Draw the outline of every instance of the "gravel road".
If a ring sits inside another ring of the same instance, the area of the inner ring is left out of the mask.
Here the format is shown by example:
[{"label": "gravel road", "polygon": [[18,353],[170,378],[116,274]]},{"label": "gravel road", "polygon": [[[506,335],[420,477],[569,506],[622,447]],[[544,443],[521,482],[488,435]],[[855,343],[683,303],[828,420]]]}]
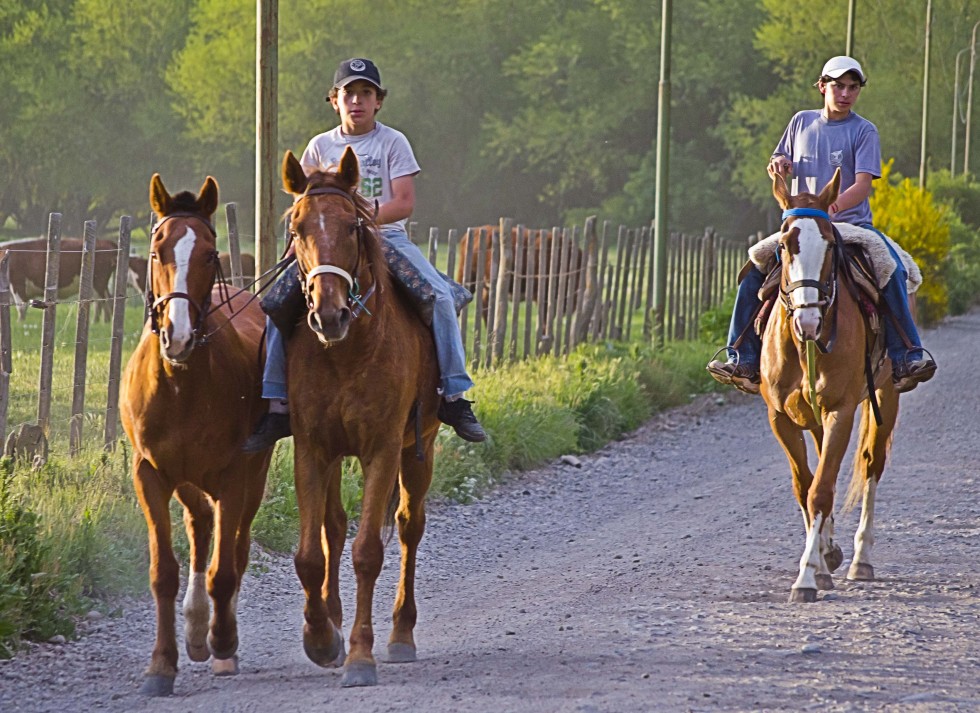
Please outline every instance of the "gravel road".
[{"label": "gravel road", "polygon": [[[980,402],[973,362],[980,344],[980,311],[973,311],[923,335],[941,367],[934,381],[903,397],[892,458],[878,492],[875,583],[845,581],[858,512],[837,515],[837,536],[846,556],[833,591],[822,592],[814,605],[786,603],[803,548],[803,530],[784,455],[769,431],[761,398],[738,395],[707,397],[657,418],[622,440],[582,458],[581,468],[558,463],[514,478],[474,505],[434,504],[419,555],[418,663],[379,665],[379,686],[342,690],[339,671],[316,668],[301,651],[302,597],[290,558],[256,554],[258,570],[247,575],[240,600],[241,675],[215,679],[207,664],[190,663],[183,655],[173,698],[147,701],[137,693],[153,642],[151,600],[128,602],[123,617],[92,620],[83,639],[63,645],[45,644],[0,665],[0,711],[326,711],[527,712],[686,711],[980,711],[980,545]],[[378,655],[384,652],[398,553],[391,547],[376,599]],[[350,561],[344,564],[344,601],[352,607]]]}]

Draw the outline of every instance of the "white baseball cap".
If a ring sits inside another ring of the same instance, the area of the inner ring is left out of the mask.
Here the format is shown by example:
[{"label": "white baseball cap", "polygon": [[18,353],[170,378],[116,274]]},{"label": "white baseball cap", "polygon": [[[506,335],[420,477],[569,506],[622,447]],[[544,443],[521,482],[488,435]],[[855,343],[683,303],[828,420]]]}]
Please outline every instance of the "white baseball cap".
[{"label": "white baseball cap", "polygon": [[848,72],[854,71],[859,77],[862,85],[866,83],[867,79],[858,61],[848,56],[834,56],[825,63],[820,76],[836,79]]}]

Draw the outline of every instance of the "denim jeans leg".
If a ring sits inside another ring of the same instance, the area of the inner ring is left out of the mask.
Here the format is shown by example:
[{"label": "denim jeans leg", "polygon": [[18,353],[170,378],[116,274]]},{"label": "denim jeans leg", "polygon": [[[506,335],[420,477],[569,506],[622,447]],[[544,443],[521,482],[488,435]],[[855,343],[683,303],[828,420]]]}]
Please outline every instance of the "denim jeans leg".
[{"label": "denim jeans leg", "polygon": [[266,358],[263,371],[262,392],[262,397],[266,399],[287,399],[286,354],[284,341],[280,332],[270,318],[266,316]]},{"label": "denim jeans leg", "polygon": [[436,294],[436,299],[433,311],[432,325],[442,391],[445,396],[454,396],[464,392],[474,385],[466,370],[464,349],[455,311],[455,306],[450,286],[426,258],[421,251],[408,237],[407,233],[396,226],[385,226],[382,230],[383,237],[404,257],[409,261],[432,286]]},{"label": "denim jeans leg", "polygon": [[[882,291],[882,295],[891,313],[914,347],[921,347],[920,338],[909,308],[907,285],[908,273],[899,255],[880,232],[867,223],[860,226],[872,230],[880,236],[888,249],[896,265],[895,271]],[[913,349],[906,355],[907,346],[890,318],[884,317],[886,351],[893,363],[899,363],[908,358],[911,362],[922,358],[921,349]]]},{"label": "denim jeans leg", "polygon": [[739,363],[754,366],[758,366],[760,362],[761,346],[761,341],[754,329],[749,326],[760,304],[758,297],[758,292],[764,281],[765,277],[761,271],[754,267],[748,272],[739,284],[732,316],[730,324],[727,344],[730,348],[744,331],[744,336],[738,350]]}]

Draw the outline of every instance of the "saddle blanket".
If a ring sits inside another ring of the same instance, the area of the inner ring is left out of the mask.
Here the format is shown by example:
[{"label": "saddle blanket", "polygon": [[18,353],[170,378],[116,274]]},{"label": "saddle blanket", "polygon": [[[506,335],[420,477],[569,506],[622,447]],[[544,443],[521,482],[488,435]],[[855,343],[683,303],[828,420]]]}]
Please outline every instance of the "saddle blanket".
[{"label": "saddle blanket", "polygon": [[[845,243],[860,245],[868,257],[877,277],[878,288],[884,288],[897,267],[891,254],[878,233],[852,224],[835,222],[834,224]],[[775,256],[780,233],[778,232],[765,238],[749,248],[749,258],[760,271],[767,274]],[[922,273],[912,256],[891,239],[885,236],[889,243],[901,258],[908,274],[907,287],[908,293],[914,293],[922,283]]]}]

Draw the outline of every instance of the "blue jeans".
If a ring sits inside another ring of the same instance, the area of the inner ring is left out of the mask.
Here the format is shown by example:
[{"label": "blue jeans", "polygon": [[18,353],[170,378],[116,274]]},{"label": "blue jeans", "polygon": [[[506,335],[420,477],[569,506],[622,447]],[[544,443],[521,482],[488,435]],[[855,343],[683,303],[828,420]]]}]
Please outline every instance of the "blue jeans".
[{"label": "blue jeans", "polygon": [[[464,347],[457,320],[453,296],[449,285],[399,226],[389,225],[381,229],[382,235],[395,250],[408,260],[431,285],[437,297],[433,309],[432,326],[440,375],[441,393],[447,397],[460,395],[474,385],[466,371]],[[266,347],[267,353],[263,376],[263,399],[287,399],[286,357],[284,340],[272,321],[267,317]]]},{"label": "blue jeans", "polygon": [[[921,341],[910,312],[906,287],[908,273],[898,254],[882,234],[870,224],[863,224],[859,227],[874,231],[881,237],[896,264],[896,269],[882,291],[882,295],[888,307],[914,347],[921,347]],[[748,325],[759,305],[758,292],[765,278],[762,272],[753,266],[739,285],[729,330],[728,341],[729,348]],[[889,317],[881,319],[884,325],[886,350],[894,365],[906,360],[906,345]],[[739,363],[758,367],[760,362],[761,341],[753,329],[748,329],[738,350]],[[911,362],[922,358],[922,350],[913,348],[907,357]]]}]

